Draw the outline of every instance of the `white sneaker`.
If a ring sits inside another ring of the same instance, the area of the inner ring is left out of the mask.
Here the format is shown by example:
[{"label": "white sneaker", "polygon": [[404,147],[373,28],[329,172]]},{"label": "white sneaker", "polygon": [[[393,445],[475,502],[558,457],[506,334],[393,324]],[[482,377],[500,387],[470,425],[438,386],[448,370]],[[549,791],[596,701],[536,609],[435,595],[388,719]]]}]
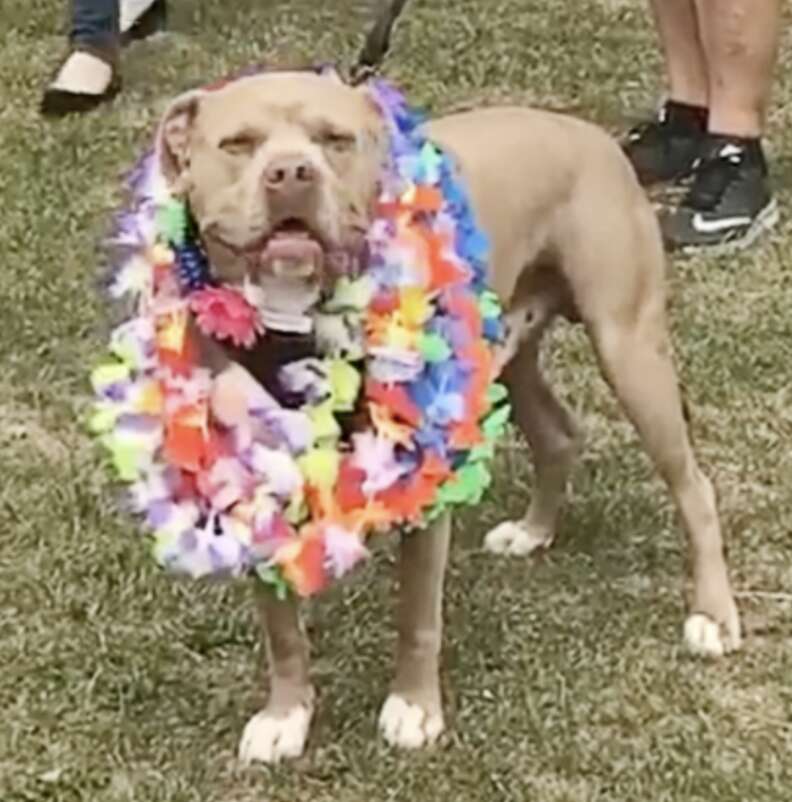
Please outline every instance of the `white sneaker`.
[{"label": "white sneaker", "polygon": [[112,67],[105,61],[90,53],[82,51],[73,51],[62,66],[51,86],[52,89],[70,93],[100,96],[109,89],[113,76]]},{"label": "white sneaker", "polygon": [[120,82],[111,65],[94,54],[78,50],[72,52],[64,62],[55,78],[45,91],[41,102],[40,111],[45,117],[60,117],[68,114],[87,112],[112,99],[120,90]]}]

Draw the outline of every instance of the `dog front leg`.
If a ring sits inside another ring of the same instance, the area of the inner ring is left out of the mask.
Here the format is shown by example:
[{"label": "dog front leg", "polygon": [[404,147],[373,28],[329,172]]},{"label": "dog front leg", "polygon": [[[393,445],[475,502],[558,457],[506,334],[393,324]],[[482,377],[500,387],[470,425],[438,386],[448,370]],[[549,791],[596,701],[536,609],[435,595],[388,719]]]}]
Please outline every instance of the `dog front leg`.
[{"label": "dog front leg", "polygon": [[269,670],[270,685],[268,702],[265,708],[252,717],[245,727],[239,749],[241,763],[249,764],[255,761],[273,763],[285,758],[297,758],[303,753],[313,713],[315,695],[309,676],[309,643],[300,621],[298,600],[292,597],[280,602],[269,587],[259,586],[257,590],[257,600]]},{"label": "dog front leg", "polygon": [[443,587],[451,530],[450,514],[446,513],[425,531],[411,533],[402,536],[399,573],[399,595],[397,615],[398,638],[395,675],[390,694],[380,713],[380,728],[386,740],[393,745],[405,748],[420,748],[434,741],[444,729],[439,673],[439,665],[442,642],[442,609]]}]

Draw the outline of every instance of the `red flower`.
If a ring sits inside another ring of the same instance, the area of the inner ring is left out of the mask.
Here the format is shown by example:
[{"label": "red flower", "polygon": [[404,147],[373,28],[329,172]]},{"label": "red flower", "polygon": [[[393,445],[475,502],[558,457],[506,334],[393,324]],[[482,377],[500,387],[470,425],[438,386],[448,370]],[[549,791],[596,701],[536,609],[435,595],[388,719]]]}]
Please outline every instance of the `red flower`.
[{"label": "red flower", "polygon": [[368,379],[365,386],[366,398],[389,409],[395,417],[415,427],[419,427],[421,423],[421,411],[412,401],[402,385],[387,385]]},{"label": "red flower", "polygon": [[424,455],[420,468],[408,478],[399,481],[377,495],[377,499],[399,520],[411,522],[419,520],[423,512],[435,502],[439,487],[452,475],[449,465],[434,452],[430,451]]},{"label": "red flower", "polygon": [[370,305],[370,310],[377,315],[386,315],[396,310],[399,305],[399,296],[395,290],[390,289],[381,292],[374,297]]},{"label": "red flower", "polygon": [[299,547],[296,554],[290,556],[280,565],[284,578],[292,584],[298,596],[307,597],[316,594],[327,585],[328,577],[324,567],[325,559],[325,550],[323,541],[316,535],[304,537],[299,543]]},{"label": "red flower", "polygon": [[235,346],[252,347],[258,334],[263,331],[256,309],[238,291],[224,287],[211,287],[193,292],[189,298],[190,308],[196,317],[198,325],[202,332],[219,340],[229,339]]},{"label": "red flower", "polygon": [[350,458],[346,457],[341,463],[335,491],[338,504],[343,512],[353,511],[357,508],[363,508],[366,503],[366,498],[362,490],[362,484],[366,477],[365,471],[354,466]]},{"label": "red flower", "polygon": [[209,445],[208,426],[208,410],[205,403],[200,403],[184,406],[174,412],[165,422],[165,437],[163,445],[164,452],[169,463],[178,467],[185,471],[196,473],[204,466]]}]

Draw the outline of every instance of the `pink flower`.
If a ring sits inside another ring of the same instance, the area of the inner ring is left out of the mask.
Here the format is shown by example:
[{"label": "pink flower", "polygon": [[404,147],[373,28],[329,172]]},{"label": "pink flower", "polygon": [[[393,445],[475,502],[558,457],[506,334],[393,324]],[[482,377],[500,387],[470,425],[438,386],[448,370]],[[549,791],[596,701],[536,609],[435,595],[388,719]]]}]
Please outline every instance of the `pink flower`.
[{"label": "pink flower", "polygon": [[264,331],[259,319],[257,310],[238,291],[225,287],[211,287],[192,292],[189,297],[190,308],[196,317],[198,325],[202,332],[219,340],[229,339],[235,346],[252,347],[258,334]]},{"label": "pink flower", "polygon": [[323,528],[325,556],[325,567],[336,580],[345,574],[360,561],[368,556],[368,551],[363,544],[359,536],[336,525],[330,524]]}]

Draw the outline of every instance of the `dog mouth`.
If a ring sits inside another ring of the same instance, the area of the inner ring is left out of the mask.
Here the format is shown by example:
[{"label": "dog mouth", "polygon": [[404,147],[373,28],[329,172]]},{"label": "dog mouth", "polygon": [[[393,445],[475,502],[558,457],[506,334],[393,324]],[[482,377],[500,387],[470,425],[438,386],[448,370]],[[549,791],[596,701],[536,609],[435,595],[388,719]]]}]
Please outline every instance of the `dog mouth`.
[{"label": "dog mouth", "polygon": [[258,252],[259,266],[276,277],[310,278],[319,274],[324,264],[326,248],[322,238],[302,218],[290,217],[278,223],[264,239]]}]

